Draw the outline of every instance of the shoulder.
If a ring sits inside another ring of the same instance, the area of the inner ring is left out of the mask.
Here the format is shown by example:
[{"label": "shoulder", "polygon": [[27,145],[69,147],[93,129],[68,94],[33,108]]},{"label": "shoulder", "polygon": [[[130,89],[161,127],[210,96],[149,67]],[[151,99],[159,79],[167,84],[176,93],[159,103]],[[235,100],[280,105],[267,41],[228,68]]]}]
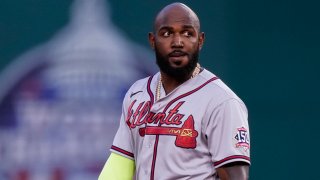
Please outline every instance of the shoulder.
[{"label": "shoulder", "polygon": [[140,79],[134,82],[129,89],[130,90],[140,89],[145,87],[146,85],[147,87],[148,81],[151,77],[152,76],[147,76],[149,77],[146,77],[142,79]]},{"label": "shoulder", "polygon": [[149,76],[138,80],[133,83],[127,92],[127,94],[129,94],[139,91],[144,91],[149,87],[147,86],[152,87],[156,84],[156,79],[158,78],[159,74],[159,73],[154,74],[156,75]]},{"label": "shoulder", "polygon": [[204,69],[202,73],[199,74],[202,79],[203,82],[206,82],[211,80],[212,78],[213,80],[211,82],[206,85],[205,90],[207,96],[210,100],[211,102],[217,106],[223,103],[231,100],[233,101],[234,100],[238,102],[242,105],[245,106],[244,102],[241,99],[231,88],[224,83],[222,79],[218,78],[216,75],[209,71],[205,69]]}]

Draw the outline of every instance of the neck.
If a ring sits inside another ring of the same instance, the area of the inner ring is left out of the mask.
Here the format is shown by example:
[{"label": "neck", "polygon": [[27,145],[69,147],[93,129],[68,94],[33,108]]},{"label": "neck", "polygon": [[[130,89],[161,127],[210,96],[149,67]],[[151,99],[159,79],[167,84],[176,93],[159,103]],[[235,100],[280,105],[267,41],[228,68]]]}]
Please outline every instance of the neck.
[{"label": "neck", "polygon": [[161,73],[160,76],[161,76],[160,79],[162,84],[166,93],[167,94],[171,92],[180,85],[184,83],[186,81],[192,78],[200,73],[200,64],[197,64],[197,65],[194,70],[191,74],[184,78],[179,79],[169,76],[166,74],[162,72],[159,73]]},{"label": "neck", "polygon": [[184,81],[178,80],[176,80],[176,79],[166,75],[167,74],[165,74],[161,72],[161,82],[163,86],[166,93],[167,94],[174,90],[177,87],[187,80],[189,79],[182,80]]}]

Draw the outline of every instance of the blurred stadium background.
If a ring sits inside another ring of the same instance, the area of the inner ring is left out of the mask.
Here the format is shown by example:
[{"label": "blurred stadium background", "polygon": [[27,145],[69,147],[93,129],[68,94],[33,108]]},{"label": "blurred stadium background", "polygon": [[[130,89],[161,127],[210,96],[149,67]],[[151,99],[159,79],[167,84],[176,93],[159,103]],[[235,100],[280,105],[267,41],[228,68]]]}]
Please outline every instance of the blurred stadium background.
[{"label": "blurred stadium background", "polygon": [[[154,73],[156,69],[152,52],[148,47],[147,34],[151,29],[154,16],[164,6],[172,1],[164,0],[160,1],[150,0],[141,1],[109,0],[58,0],[54,1],[26,0],[15,1],[4,0],[0,1],[0,180],[83,180],[96,179],[109,153],[109,147],[118,125],[122,98],[129,85],[138,78]],[[183,1],[197,12],[201,21],[202,29],[206,34],[206,41],[200,57],[201,64],[219,76],[241,97],[248,106],[251,131],[252,156],[251,179],[258,180],[281,179],[317,179],[316,169],[319,159],[317,155],[319,138],[318,134],[320,105],[319,86],[320,44],[319,1],[267,1],[263,0],[231,1],[220,0],[214,1]]]}]

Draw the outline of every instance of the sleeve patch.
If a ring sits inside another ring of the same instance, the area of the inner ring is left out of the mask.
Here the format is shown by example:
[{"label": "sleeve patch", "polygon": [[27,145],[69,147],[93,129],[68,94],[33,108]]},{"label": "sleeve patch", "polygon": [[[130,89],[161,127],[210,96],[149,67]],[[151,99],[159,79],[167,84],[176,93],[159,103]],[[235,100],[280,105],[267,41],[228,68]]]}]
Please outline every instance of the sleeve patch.
[{"label": "sleeve patch", "polygon": [[235,142],[235,147],[238,148],[243,148],[246,152],[249,148],[250,150],[250,143],[249,134],[246,128],[242,127],[241,128],[237,128],[234,138]]}]

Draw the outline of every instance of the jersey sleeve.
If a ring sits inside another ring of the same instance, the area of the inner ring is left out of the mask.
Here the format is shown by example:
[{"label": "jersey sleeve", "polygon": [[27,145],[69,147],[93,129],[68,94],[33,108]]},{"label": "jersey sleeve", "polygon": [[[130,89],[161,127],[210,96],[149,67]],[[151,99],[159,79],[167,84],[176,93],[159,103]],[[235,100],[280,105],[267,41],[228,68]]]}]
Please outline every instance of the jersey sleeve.
[{"label": "jersey sleeve", "polygon": [[216,168],[220,167],[226,164],[233,162],[244,162],[250,164],[250,143],[249,136],[248,115],[247,110],[245,106],[241,100],[235,99],[230,99],[223,102],[219,106],[214,107],[208,112],[209,116],[207,125],[204,132],[207,138],[209,150],[212,156],[212,160],[215,167]]},{"label": "jersey sleeve", "polygon": [[123,101],[121,118],[120,119],[120,124],[114,139],[113,144],[111,147],[111,152],[115,153],[128,158],[130,159],[134,159],[133,144],[133,139],[131,130],[128,126],[126,122],[127,112],[128,106],[130,99],[129,94],[128,96],[130,89],[125,96],[125,97]]}]

